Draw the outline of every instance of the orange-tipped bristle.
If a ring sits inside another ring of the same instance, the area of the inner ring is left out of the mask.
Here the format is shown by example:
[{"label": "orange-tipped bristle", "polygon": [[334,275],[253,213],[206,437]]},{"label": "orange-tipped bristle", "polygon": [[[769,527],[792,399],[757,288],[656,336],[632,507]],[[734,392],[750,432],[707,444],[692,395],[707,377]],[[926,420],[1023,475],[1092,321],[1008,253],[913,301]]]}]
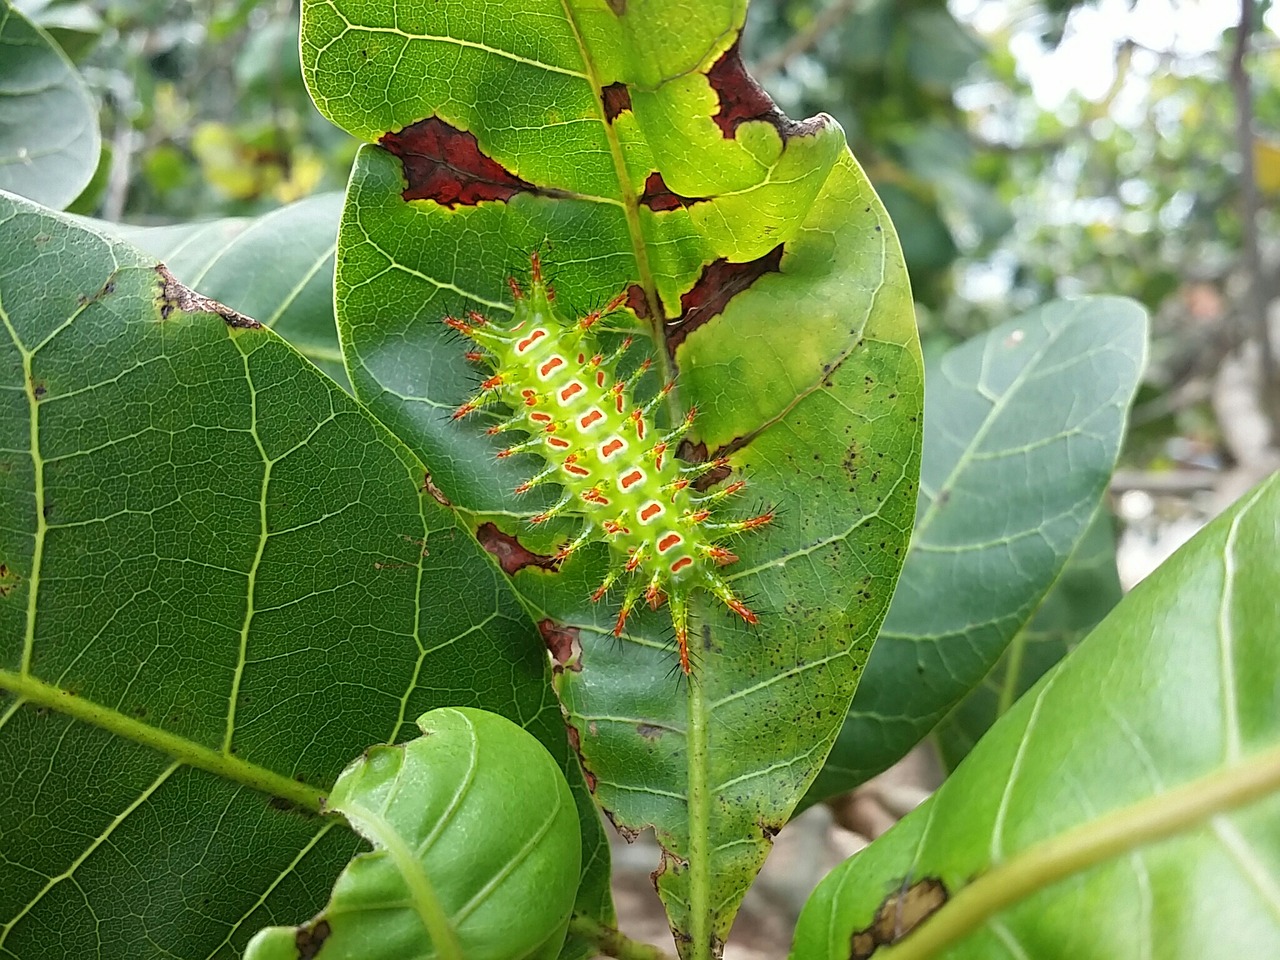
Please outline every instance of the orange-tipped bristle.
[{"label": "orange-tipped bristle", "polygon": [[651,583],[646,589],[644,597],[651,610],[657,610],[662,604],[666,598],[662,590]]},{"label": "orange-tipped bristle", "polygon": [[746,487],[746,483],[744,480],[738,480],[733,482],[724,488],[724,494],[729,495],[736,494]]},{"label": "orange-tipped bristle", "polygon": [[753,530],[766,525],[773,521],[775,514],[771,511],[743,521],[743,530]]},{"label": "orange-tipped bristle", "polygon": [[627,300],[627,294],[617,294],[603,309],[602,313],[607,314],[619,309]]},{"label": "orange-tipped bristle", "polygon": [[484,326],[488,324],[488,319],[475,310],[468,310],[468,317],[476,327]]},{"label": "orange-tipped bristle", "polygon": [[483,391],[491,390],[502,384],[503,378],[501,374],[497,374],[487,379],[481,383],[480,388]]},{"label": "orange-tipped bristle", "polygon": [[463,404],[453,412],[451,419],[458,420],[466,416],[475,410],[476,408],[475,404],[469,402]]},{"label": "orange-tipped bristle", "polygon": [[706,552],[708,557],[721,566],[728,565],[737,562],[738,558],[735,554],[723,547],[717,546],[711,546]]},{"label": "orange-tipped bristle", "polygon": [[692,523],[699,524],[703,523],[710,518],[711,512],[705,508],[691,513],[687,516]]},{"label": "orange-tipped bristle", "polygon": [[517,281],[514,277],[507,277],[507,283],[515,299],[518,300],[523,299],[524,295]]},{"label": "orange-tipped bristle", "polygon": [[542,283],[542,275],[540,258],[540,254],[536,251],[531,254],[531,269],[532,283]]},{"label": "orange-tipped bristle", "polygon": [[539,524],[547,522],[551,517],[547,514],[543,513],[531,517],[529,522],[533,524]]},{"label": "orange-tipped bristle", "polygon": [[451,316],[445,316],[442,321],[448,326],[466,335],[470,335],[472,331],[472,327],[462,320]]},{"label": "orange-tipped bristle", "polygon": [[739,615],[745,622],[754,625],[758,623],[758,617],[738,599],[734,598],[726,601],[726,605],[735,613]]},{"label": "orange-tipped bristle", "polygon": [[625,627],[625,623],[630,611],[625,605],[619,612],[613,631],[614,637],[621,637]]},{"label": "orange-tipped bristle", "polygon": [[514,488],[514,494],[520,495],[528,492],[531,488],[531,484],[527,483],[522,483]]},{"label": "orange-tipped bristle", "polygon": [[464,354],[465,359],[470,362],[482,362],[485,358],[483,353],[479,351],[469,351]]}]

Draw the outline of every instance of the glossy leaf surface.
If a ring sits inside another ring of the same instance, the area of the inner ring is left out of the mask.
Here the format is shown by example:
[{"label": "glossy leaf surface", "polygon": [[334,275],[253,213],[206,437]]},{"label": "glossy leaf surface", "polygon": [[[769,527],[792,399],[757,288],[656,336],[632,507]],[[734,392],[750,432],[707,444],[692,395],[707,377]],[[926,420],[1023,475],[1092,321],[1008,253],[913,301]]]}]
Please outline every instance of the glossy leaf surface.
[{"label": "glossy leaf surface", "polygon": [[[1280,689],[1280,610],[1274,599],[1280,571],[1280,476],[1274,476],[1217,519],[1130,593],[1088,638],[1000,719],[932,798],[821,883],[800,917],[792,954],[798,960],[871,956],[881,960],[1119,957],[1214,960],[1280,955]],[[873,949],[924,916],[930,917],[892,948]]]},{"label": "glossy leaf surface", "polygon": [[893,604],[840,738],[808,799],[812,801],[852,788],[895,762],[931,730],[990,671],[1010,641],[1032,617],[1087,528],[1104,493],[1123,438],[1128,411],[1145,362],[1146,314],[1137,304],[1116,297],[1055,302],[947,352],[928,373],[921,495],[911,549]]},{"label": "glossy leaf surface", "polygon": [[71,203],[90,182],[98,163],[101,144],[97,121],[97,109],[77,71],[54,41],[11,5],[10,0],[0,0],[0,188],[57,208]]},{"label": "glossy leaf surface", "polygon": [[1095,517],[1049,593],[1045,595],[1033,617],[1017,633],[992,671],[939,725],[933,735],[945,767],[953,770],[992,724],[1047,671],[1075,647],[1121,599],[1122,591],[1116,564],[1115,521],[1105,504]]},{"label": "glossy leaf surface", "polygon": [[[355,392],[431,466],[434,481],[504,564],[559,664],[556,684],[596,800],[624,834],[653,825],[665,851],[656,881],[683,953],[700,958],[715,953],[771,842],[821,763],[847,707],[902,563],[915,499],[922,387],[919,354],[902,256],[884,211],[829,117],[795,123],[781,114],[746,74],[736,49],[745,3],[641,0],[407,6],[368,0],[316,0],[303,5],[303,71],[322,113],[377,146],[363,147],[351,179],[337,251],[338,320]],[[621,643],[610,634],[620,596],[593,605],[589,598],[607,568],[605,544],[596,544],[558,565],[549,556],[576,530],[573,523],[533,528],[525,522],[551,499],[511,491],[538,468],[531,458],[494,459],[502,444],[481,417],[455,423],[449,414],[473,392],[475,376],[440,320],[471,310],[506,316],[512,297],[505,278],[522,274],[538,249],[564,309],[572,314],[626,293],[628,307],[608,320],[602,350],[625,332],[637,333],[657,368],[636,390],[642,402],[667,378],[677,386],[659,419],[670,425],[695,405],[698,413],[685,459],[725,455],[747,481],[749,502],[777,505],[778,521],[732,545],[740,560],[724,572],[758,611],[760,626],[749,629],[697,594],[693,679],[678,676],[666,610],[632,616]]]},{"label": "glossy leaf surface", "polygon": [[581,839],[572,794],[554,759],[534,737],[502,716],[474,709],[440,708],[417,719],[423,735],[404,744],[375,746],[342,772],[327,800],[326,811],[339,814],[375,848],[356,857],[338,879],[327,909],[303,926],[267,928],[255,937],[247,951],[248,960],[395,960],[408,957],[477,960],[531,960],[559,955],[580,879]]},{"label": "glossy leaf surface", "polygon": [[577,784],[585,839],[583,909],[607,913],[607,850],[564,736],[558,705],[547,687],[545,653],[502,580],[456,518],[430,494],[422,464],[353,401],[270,330],[165,278],[152,259],[16,198],[0,197],[0,569],[0,957],[231,957],[264,924],[307,916],[321,907],[334,878],[358,845],[354,835],[312,815],[343,765],[367,746],[414,736],[413,717],[441,705],[479,706],[511,717],[539,737]]}]

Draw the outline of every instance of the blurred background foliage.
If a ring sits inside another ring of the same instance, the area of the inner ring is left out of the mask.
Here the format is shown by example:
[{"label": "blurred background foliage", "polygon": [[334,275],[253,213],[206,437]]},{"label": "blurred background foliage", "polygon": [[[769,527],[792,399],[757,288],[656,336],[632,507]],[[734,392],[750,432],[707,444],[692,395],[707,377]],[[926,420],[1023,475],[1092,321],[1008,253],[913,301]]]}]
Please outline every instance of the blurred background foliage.
[{"label": "blurred background foliage", "polygon": [[[1242,214],[1250,205],[1260,233],[1257,286],[1266,304],[1280,296],[1275,201],[1280,192],[1280,51],[1269,0],[1254,3],[1247,69],[1252,102],[1248,118],[1258,193],[1252,200],[1242,193],[1238,92],[1228,83],[1241,6],[1228,0],[752,0],[743,50],[755,73],[791,116],[829,112],[838,118],[896,222],[912,277],[926,351],[940,350],[1055,296],[1115,292],[1140,299],[1156,316],[1152,369],[1135,418],[1131,463],[1212,466],[1228,461],[1210,394],[1225,358],[1245,341],[1251,285]],[[356,144],[317,115],[301,82],[297,53],[298,0],[10,0],[63,47],[99,101],[104,153],[95,178],[71,210],[144,225],[258,213],[315,193],[342,189]]]}]

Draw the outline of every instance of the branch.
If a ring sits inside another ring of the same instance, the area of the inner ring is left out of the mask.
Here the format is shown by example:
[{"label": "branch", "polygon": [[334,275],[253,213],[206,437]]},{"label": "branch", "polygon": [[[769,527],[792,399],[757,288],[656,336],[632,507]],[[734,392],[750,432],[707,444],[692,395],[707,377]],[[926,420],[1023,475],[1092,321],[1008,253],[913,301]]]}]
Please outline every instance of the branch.
[{"label": "branch", "polygon": [[1253,112],[1253,96],[1246,64],[1253,26],[1254,0],[1241,0],[1241,13],[1230,64],[1230,82],[1236,106],[1236,139],[1241,165],[1240,189],[1243,245],[1242,255],[1245,280],[1243,332],[1247,337],[1250,326],[1259,342],[1261,357],[1262,406],[1271,424],[1272,444],[1280,443],[1280,380],[1262,292],[1263,274],[1260,254],[1257,218],[1260,202],[1254,163]]},{"label": "branch", "polygon": [[811,48],[827,33],[853,12],[860,0],[833,0],[806,28],[793,35],[788,42],[773,53],[758,62],[752,71],[755,78],[760,82],[784,70],[789,60]]}]

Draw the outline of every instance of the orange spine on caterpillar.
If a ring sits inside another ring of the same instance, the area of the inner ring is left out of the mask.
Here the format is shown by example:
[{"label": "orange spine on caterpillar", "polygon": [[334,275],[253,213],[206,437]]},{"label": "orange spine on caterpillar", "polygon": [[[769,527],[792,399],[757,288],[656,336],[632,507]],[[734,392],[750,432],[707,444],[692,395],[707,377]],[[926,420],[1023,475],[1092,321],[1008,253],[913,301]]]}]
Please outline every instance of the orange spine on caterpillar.
[{"label": "orange spine on caterpillar", "polygon": [[772,510],[744,520],[715,520],[714,507],[746,486],[740,479],[710,493],[697,491],[694,480],[729,466],[723,458],[689,465],[674,458],[675,443],[690,429],[696,412],[692,409],[668,432],[655,430],[651,416],[673,388],[668,384],[643,403],[633,397],[634,388],[651,363],[646,360],[624,379],[617,375],[617,363],[632,343],[629,337],[609,357],[599,350],[594,325],[625,302],[625,294],[571,322],[558,315],[535,252],[528,291],[509,280],[516,304],[510,322],[497,323],[473,311],[464,318],[446,317],[443,321],[478,346],[466,356],[493,368],[476,395],[453,412],[454,420],[494,403],[507,406],[512,415],[489,429],[490,435],[517,429],[527,437],[497,454],[501,458],[524,452],[541,455],[545,467],[515,489],[520,494],[543,482],[559,482],[564,493],[552,507],[530,519],[535,524],[563,514],[581,515],[585,522],[581,532],[558,551],[562,560],[594,540],[607,541],[615,561],[592,598],[596,602],[620,579],[627,585],[613,633],[621,637],[629,614],[641,597],[654,609],[668,602],[683,673],[691,673],[688,643],[691,593],[704,588],[749,624],[758,620],[717,571],[738,558],[719,541],[770,523]]}]

